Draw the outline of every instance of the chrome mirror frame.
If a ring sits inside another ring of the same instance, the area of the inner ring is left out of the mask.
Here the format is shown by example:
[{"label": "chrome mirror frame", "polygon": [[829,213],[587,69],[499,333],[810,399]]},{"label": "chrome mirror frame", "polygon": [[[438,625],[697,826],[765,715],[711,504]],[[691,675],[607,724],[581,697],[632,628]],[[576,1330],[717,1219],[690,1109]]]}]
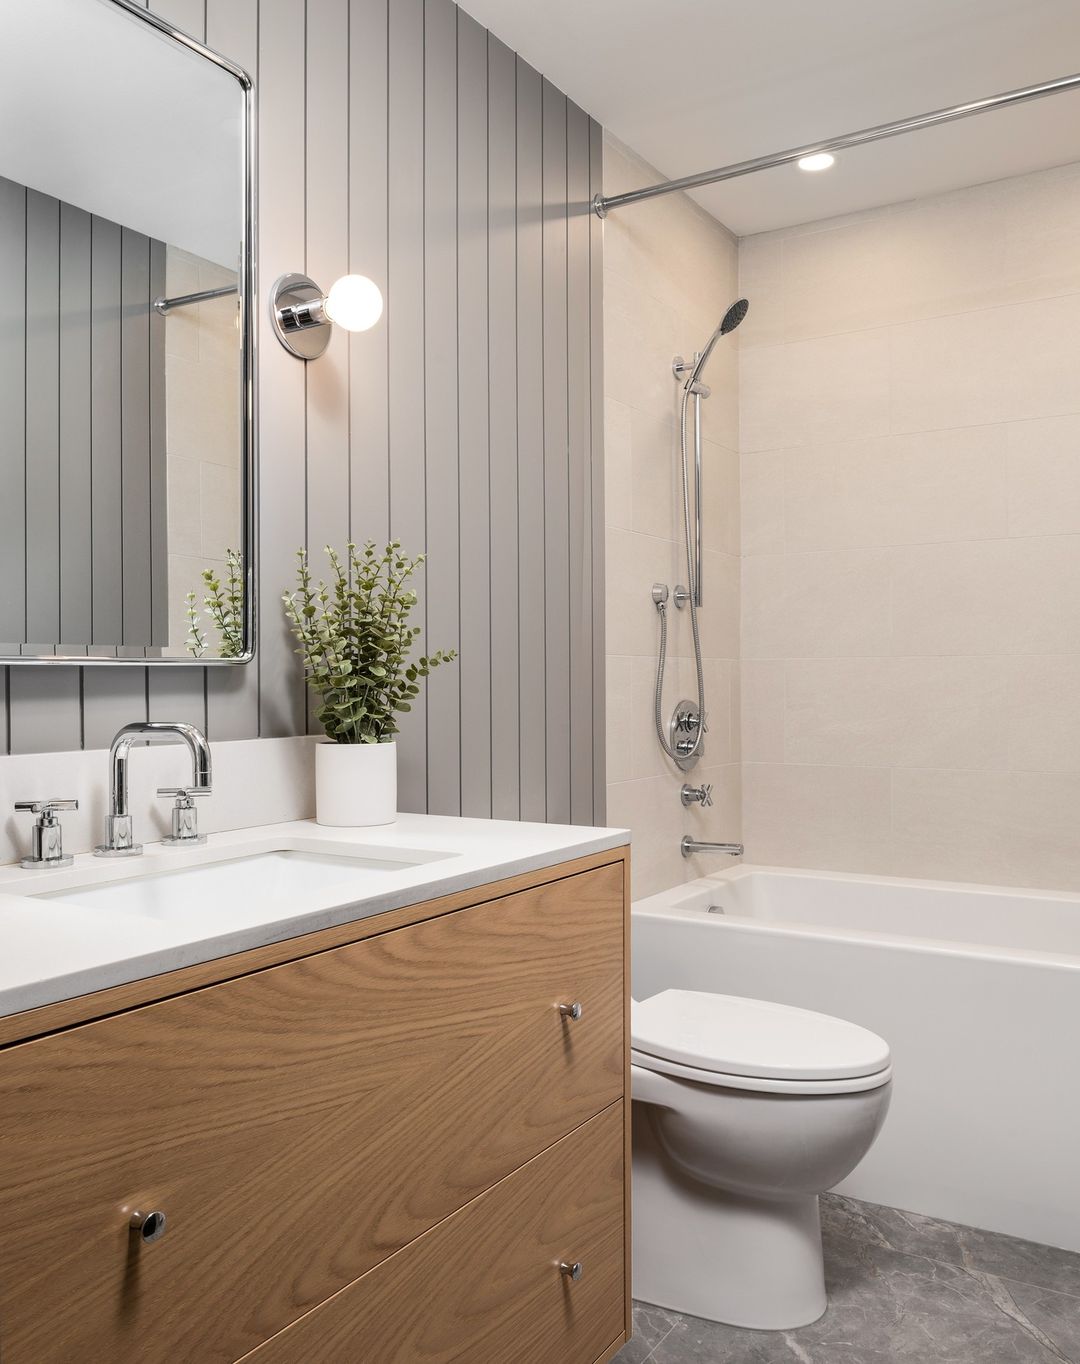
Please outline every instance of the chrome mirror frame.
[{"label": "chrome mirror frame", "polygon": [[236,80],[241,91],[243,113],[242,158],[242,215],[241,260],[238,276],[241,335],[241,451],[243,463],[242,517],[243,523],[241,539],[244,569],[244,651],[233,657],[187,657],[97,656],[89,654],[7,655],[0,657],[0,666],[61,664],[69,667],[176,666],[191,668],[244,665],[252,661],[256,652],[257,593],[257,511],[258,475],[255,388],[256,337],[255,332],[256,267],[255,254],[256,192],[256,132],[254,80],[244,69],[146,9],[136,0],[105,0],[111,4],[218,66]]}]

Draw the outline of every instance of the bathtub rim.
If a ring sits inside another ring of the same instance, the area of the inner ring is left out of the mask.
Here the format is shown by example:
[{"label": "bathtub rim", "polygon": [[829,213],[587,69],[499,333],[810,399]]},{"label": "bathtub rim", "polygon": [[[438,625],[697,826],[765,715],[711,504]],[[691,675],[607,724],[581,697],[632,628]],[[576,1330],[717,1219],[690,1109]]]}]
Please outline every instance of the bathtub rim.
[{"label": "bathtub rim", "polygon": [[1036,965],[1080,973],[1080,953],[1062,953],[979,944],[962,939],[932,938],[866,929],[853,929],[776,920],[765,923],[750,916],[727,913],[716,915],[670,903],[670,898],[709,888],[719,882],[734,882],[757,874],[873,886],[884,884],[918,890],[991,896],[1009,895],[1072,905],[1080,917],[1080,893],[1033,888],[845,872],[743,862],[632,901],[632,915],[663,921],[687,921],[768,938],[776,937],[880,947],[887,946],[895,950],[1006,963]]}]

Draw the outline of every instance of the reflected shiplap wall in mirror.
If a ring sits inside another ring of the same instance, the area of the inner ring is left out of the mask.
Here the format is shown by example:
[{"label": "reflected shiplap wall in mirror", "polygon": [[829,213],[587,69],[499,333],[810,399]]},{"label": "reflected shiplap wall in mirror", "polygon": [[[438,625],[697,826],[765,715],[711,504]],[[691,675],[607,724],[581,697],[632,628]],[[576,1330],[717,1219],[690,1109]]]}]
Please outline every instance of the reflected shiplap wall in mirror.
[{"label": "reflected shiplap wall in mirror", "polygon": [[[243,330],[245,90],[239,75],[114,0],[43,0],[4,13],[0,34],[23,58],[0,91],[0,120],[20,130],[0,151],[0,260],[6,285],[0,304],[0,477],[5,495],[0,555],[0,655],[52,662],[58,656],[130,662],[240,659],[252,649],[244,577],[252,553],[246,528]],[[227,295],[199,302],[199,281]]]}]

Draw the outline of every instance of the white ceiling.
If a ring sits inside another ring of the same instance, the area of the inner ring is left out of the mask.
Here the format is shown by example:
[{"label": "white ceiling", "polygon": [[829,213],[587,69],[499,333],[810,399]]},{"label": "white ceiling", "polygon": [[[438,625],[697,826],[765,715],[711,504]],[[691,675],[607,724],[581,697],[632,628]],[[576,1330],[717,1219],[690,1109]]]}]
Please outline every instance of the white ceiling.
[{"label": "white ceiling", "polygon": [[[672,178],[1080,71],[1080,2],[1074,0],[718,0],[463,0],[466,9],[621,139]],[[846,152],[832,170],[812,176],[788,166],[703,189],[694,197],[740,236],[1080,160],[1080,94],[1067,94]]]}]

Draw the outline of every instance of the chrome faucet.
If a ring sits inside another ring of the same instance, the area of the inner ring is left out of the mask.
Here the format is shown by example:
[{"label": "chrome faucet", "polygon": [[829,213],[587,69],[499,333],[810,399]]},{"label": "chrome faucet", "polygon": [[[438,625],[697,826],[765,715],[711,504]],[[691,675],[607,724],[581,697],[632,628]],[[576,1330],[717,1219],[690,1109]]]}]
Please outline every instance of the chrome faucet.
[{"label": "chrome faucet", "polygon": [[683,857],[688,857],[693,854],[705,852],[715,852],[724,853],[734,857],[742,856],[744,852],[744,846],[740,843],[707,842],[693,839],[690,835],[685,835],[681,841],[680,847]]},{"label": "chrome faucet", "polygon": [[197,727],[183,722],[150,721],[127,724],[117,732],[110,749],[110,804],[105,843],[95,848],[95,855],[101,857],[120,857],[140,855],[144,849],[134,841],[129,801],[128,766],[130,748],[133,743],[181,742],[187,745],[192,757],[192,785],[185,788],[160,788],[157,794],[177,798],[173,816],[173,837],[161,840],[166,843],[188,845],[205,842],[198,832],[193,803],[195,797],[209,795],[212,789],[210,747],[205,737]]}]

